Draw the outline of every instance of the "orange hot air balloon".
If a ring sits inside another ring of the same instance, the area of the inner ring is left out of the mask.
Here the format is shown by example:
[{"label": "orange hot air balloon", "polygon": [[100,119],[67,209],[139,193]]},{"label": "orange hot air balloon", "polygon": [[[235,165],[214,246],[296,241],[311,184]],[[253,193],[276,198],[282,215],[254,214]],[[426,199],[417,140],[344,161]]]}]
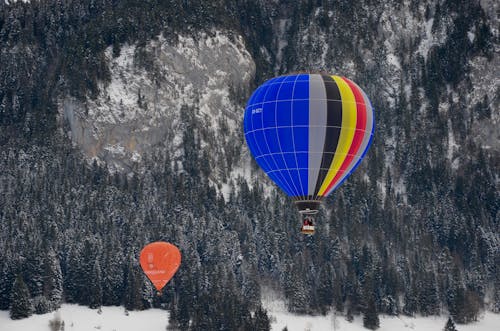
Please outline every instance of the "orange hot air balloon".
[{"label": "orange hot air balloon", "polygon": [[140,253],[140,263],[144,272],[159,292],[164,287],[177,271],[181,262],[181,253],[177,247],[167,242],[154,242],[145,246]]}]

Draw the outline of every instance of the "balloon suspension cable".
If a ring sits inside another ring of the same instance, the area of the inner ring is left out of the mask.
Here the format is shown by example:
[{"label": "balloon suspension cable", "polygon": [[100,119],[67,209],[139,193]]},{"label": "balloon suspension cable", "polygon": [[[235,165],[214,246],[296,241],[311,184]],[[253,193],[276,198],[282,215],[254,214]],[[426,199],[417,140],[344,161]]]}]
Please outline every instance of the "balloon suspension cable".
[{"label": "balloon suspension cable", "polygon": [[301,219],[304,224],[304,220],[305,221],[311,222],[311,226],[313,222],[314,224],[315,219],[315,215],[314,214],[310,214],[302,213],[301,215]]}]

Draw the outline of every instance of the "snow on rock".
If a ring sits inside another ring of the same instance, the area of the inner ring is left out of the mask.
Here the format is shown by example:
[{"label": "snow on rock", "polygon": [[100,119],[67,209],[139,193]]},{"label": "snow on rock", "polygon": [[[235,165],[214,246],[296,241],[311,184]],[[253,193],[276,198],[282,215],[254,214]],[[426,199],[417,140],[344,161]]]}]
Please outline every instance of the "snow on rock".
[{"label": "snow on rock", "polygon": [[474,135],[483,148],[495,150],[499,150],[500,146],[500,134],[499,130],[500,124],[500,102],[498,95],[500,88],[500,47],[496,46],[493,52],[493,58],[490,60],[484,57],[476,57],[471,63],[471,74],[472,88],[469,94],[470,98],[469,105],[476,105],[481,102],[487,97],[488,102],[488,106],[491,111],[491,117],[477,120],[473,123],[472,128]]},{"label": "snow on rock", "polygon": [[[217,31],[190,36],[177,35],[176,41],[168,41],[162,35],[150,41],[143,47],[135,45],[125,45],[121,47],[119,56],[113,58],[113,51],[111,47],[106,50],[105,55],[109,62],[111,81],[100,85],[100,94],[95,100],[79,101],[69,96],[61,99],[59,105],[61,119],[65,119],[69,128],[68,133],[72,140],[84,153],[88,159],[106,163],[111,170],[127,172],[136,167],[143,155],[159,144],[164,144],[176,158],[183,154],[181,143],[184,128],[180,119],[182,111],[193,111],[203,133],[201,146],[213,145],[213,141],[205,141],[203,137],[230,139],[240,130],[243,109],[235,100],[234,94],[248,91],[255,72],[255,65],[240,36],[236,36]],[[226,123],[223,128],[218,127],[222,120]]]}]

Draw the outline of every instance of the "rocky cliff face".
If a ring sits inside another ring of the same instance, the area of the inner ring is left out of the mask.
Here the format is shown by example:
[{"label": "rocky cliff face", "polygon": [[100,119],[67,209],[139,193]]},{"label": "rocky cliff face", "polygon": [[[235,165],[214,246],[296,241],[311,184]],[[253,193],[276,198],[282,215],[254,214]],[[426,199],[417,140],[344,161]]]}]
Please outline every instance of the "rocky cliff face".
[{"label": "rocky cliff face", "polygon": [[[123,45],[118,54],[113,54],[113,48],[109,47],[105,53],[111,73],[111,82],[99,84],[99,97],[82,102],[69,96],[60,99],[60,115],[67,122],[68,134],[89,160],[96,159],[107,164],[112,171],[127,172],[140,169],[142,156],[160,145],[167,148],[177,160],[183,157],[182,133],[188,128],[182,119],[182,112],[192,113],[199,124],[195,129],[202,147],[209,145],[216,154],[225,155],[224,147],[230,142],[242,142],[239,131],[241,122],[241,95],[248,92],[254,77],[255,65],[240,36],[217,31],[189,36],[178,35],[176,40],[167,40],[161,36],[149,41],[144,45]],[[212,165],[222,169],[227,168],[227,164],[221,164],[214,160]]]}]

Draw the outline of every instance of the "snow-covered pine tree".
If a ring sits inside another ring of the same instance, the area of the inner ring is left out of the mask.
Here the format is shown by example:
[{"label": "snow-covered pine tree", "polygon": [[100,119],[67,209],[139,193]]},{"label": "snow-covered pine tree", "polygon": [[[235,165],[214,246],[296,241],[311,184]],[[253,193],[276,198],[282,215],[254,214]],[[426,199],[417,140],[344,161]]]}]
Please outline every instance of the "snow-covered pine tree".
[{"label": "snow-covered pine tree", "polygon": [[101,307],[102,303],[102,279],[101,274],[102,274],[100,265],[98,259],[96,259],[93,264],[91,275],[92,282],[87,285],[89,285],[87,289],[89,293],[89,301],[88,303],[90,308],[95,309]]},{"label": "snow-covered pine tree", "polygon": [[118,305],[122,302],[124,283],[124,278],[123,265],[124,261],[123,256],[123,251],[118,241],[115,237],[110,235],[110,237],[104,244],[104,262],[105,268],[102,268],[102,277],[103,305]]},{"label": "snow-covered pine tree", "polygon": [[3,262],[0,266],[0,309],[4,310],[8,310],[11,302],[11,298],[12,286],[14,282],[14,276],[9,266],[11,261],[6,258],[2,256],[1,258]]},{"label": "snow-covered pine tree", "polygon": [[373,297],[367,299],[365,310],[364,308],[363,321],[363,326],[371,330],[375,330],[379,328],[380,324],[380,323],[377,311],[375,304],[375,301]]},{"label": "snow-covered pine tree", "polygon": [[453,321],[451,317],[449,317],[445,326],[443,330],[444,331],[457,331],[457,330]]},{"label": "snow-covered pine tree", "polygon": [[51,248],[46,256],[44,260],[44,270],[43,281],[44,295],[48,300],[50,304],[50,310],[53,310],[59,308],[61,304],[63,295],[63,278],[60,263],[54,250]]},{"label": "snow-covered pine tree", "polygon": [[10,315],[11,319],[20,319],[28,317],[32,314],[33,310],[29,290],[20,274],[16,278],[12,287],[11,298]]},{"label": "snow-covered pine tree", "polygon": [[142,277],[142,272],[138,270],[138,263],[131,253],[128,258],[128,262],[126,270],[126,281],[124,291],[124,305],[127,310],[143,310],[142,293],[142,288],[143,284]]},{"label": "snow-covered pine tree", "polygon": [[260,331],[266,331],[270,330],[270,320],[266,310],[263,307],[259,306],[255,312],[254,315],[254,326],[253,330]]}]

